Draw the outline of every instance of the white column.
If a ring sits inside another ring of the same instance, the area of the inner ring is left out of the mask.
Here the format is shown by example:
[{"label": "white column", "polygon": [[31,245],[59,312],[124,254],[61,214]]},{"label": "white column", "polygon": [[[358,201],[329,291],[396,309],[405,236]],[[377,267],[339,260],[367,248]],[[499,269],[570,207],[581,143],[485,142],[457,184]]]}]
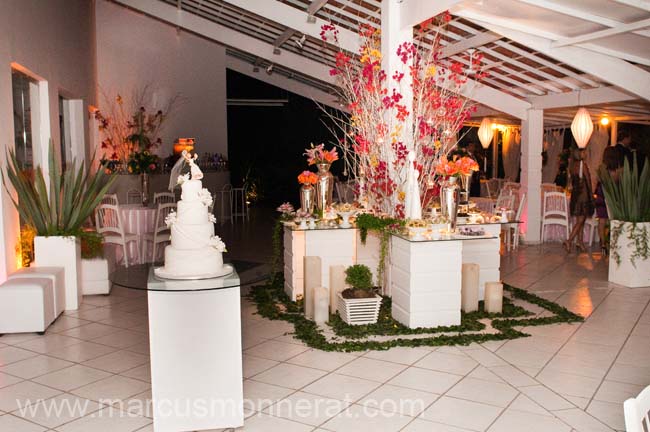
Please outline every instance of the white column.
[{"label": "white column", "polygon": [[[401,101],[411,115],[412,120],[413,104],[413,95],[411,86],[412,82],[408,69],[408,64],[403,64],[397,55],[397,50],[400,45],[405,42],[413,42],[413,31],[411,26],[402,27],[401,20],[401,13],[406,2],[399,2],[396,0],[382,0],[381,9],[381,39],[382,69],[387,73],[388,86],[389,94],[394,87],[403,97]],[[396,70],[404,73],[404,77],[399,85],[391,78]],[[411,128],[405,127],[402,134],[404,136],[409,136]],[[413,140],[402,140],[408,145]],[[405,121],[404,125],[411,125],[411,121]]]},{"label": "white column", "polygon": [[618,121],[616,120],[611,120],[610,125],[611,130],[610,135],[610,141],[609,145],[614,147],[617,143],[618,125]]},{"label": "white column", "polygon": [[522,217],[524,223],[523,228],[525,243],[535,244],[540,242],[541,210],[542,155],[543,147],[543,110],[538,110],[532,109],[528,110],[527,119],[522,120],[522,131],[521,129],[522,140],[521,177],[522,189],[527,195],[526,205]]}]

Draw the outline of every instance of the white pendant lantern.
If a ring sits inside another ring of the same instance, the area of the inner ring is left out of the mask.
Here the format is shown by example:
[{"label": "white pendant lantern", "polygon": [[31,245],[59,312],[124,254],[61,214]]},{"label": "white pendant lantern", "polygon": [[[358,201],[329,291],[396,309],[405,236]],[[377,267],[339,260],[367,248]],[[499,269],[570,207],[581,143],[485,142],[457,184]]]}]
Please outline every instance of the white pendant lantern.
[{"label": "white pendant lantern", "polygon": [[590,115],[587,109],[583,107],[578,109],[575,117],[572,122],[571,127],[572,134],[579,148],[584,149],[588,143],[593,131],[593,123]]},{"label": "white pendant lantern", "polygon": [[494,136],[494,130],[492,127],[492,123],[486,116],[482,121],[479,128],[478,132],[478,136],[482,146],[485,149],[487,149],[492,141]]}]

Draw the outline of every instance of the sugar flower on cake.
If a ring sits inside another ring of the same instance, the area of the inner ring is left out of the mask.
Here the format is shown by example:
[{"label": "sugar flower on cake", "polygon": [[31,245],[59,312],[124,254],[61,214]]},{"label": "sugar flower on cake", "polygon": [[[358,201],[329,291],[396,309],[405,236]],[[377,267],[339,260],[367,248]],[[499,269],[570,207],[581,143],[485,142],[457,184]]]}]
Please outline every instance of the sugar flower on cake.
[{"label": "sugar flower on cake", "polygon": [[213,201],[212,195],[209,191],[208,189],[204,188],[199,192],[199,198],[202,203],[206,206],[208,206],[212,205]]},{"label": "sugar flower on cake", "polygon": [[172,228],[170,227],[175,223],[177,219],[177,215],[175,211],[172,210],[166,217],[165,219],[165,223],[168,228]]},{"label": "sugar flower on cake", "polygon": [[177,184],[180,185],[190,180],[189,173],[187,173],[183,175],[179,175],[177,178]]},{"label": "sugar flower on cake", "polygon": [[214,235],[210,238],[209,242],[209,246],[214,247],[217,251],[222,253],[227,252],[226,246],[219,236]]},{"label": "sugar flower on cake", "polygon": [[211,212],[210,214],[209,212],[208,217],[209,222],[214,223],[216,223],[216,218]]}]

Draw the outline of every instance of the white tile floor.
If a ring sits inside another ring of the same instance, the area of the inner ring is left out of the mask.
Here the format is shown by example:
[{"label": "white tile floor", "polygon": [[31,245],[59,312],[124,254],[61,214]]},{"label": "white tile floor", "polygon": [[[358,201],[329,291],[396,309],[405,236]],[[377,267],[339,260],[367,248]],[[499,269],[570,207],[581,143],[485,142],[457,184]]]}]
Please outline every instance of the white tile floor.
[{"label": "white tile floor", "polygon": [[[599,432],[624,429],[622,402],[650,383],[650,289],[625,289],[606,282],[606,264],[598,255],[565,255],[558,247],[523,247],[517,252],[502,258],[502,270],[505,281],[559,303],[587,317],[585,323],[526,328],[531,338],[462,347],[420,348],[399,348],[384,352],[334,353],[312,350],[287,334],[292,327],[285,322],[270,322],[254,314],[254,305],[242,300],[245,396],[253,402],[247,409],[246,432],[257,431],[431,431],[454,432],[481,431]],[[120,407],[99,405],[101,399],[144,400],[150,397],[149,358],[145,293],[117,288],[110,296],[85,297],[81,309],[61,316],[44,337],[34,334],[6,335],[0,339],[0,431],[108,431],[113,432],[152,431],[151,418],[120,411]],[[21,414],[19,404],[43,398],[81,407],[74,415],[49,416],[41,408]],[[297,405],[306,404],[308,409],[299,411]]]}]

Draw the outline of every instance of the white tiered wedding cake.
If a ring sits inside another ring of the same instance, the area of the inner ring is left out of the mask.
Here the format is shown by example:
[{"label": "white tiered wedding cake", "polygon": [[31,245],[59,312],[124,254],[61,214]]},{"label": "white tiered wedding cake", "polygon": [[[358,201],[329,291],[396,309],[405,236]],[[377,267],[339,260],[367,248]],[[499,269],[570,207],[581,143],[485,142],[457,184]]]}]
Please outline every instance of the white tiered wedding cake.
[{"label": "white tiered wedding cake", "polygon": [[167,224],[171,231],[171,245],[165,247],[165,265],[154,270],[156,276],[173,279],[187,279],[206,278],[222,276],[231,272],[233,267],[223,264],[222,253],[226,251],[225,245],[219,237],[215,235],[214,228],[215,217],[209,212],[209,207],[212,203],[212,197],[209,191],[202,187],[201,179],[203,175],[190,156],[184,152],[183,157],[189,164],[191,168],[191,179],[189,174],[178,176],[178,182],[182,190],[181,199],[177,204],[177,212],[170,213],[166,220]]}]

